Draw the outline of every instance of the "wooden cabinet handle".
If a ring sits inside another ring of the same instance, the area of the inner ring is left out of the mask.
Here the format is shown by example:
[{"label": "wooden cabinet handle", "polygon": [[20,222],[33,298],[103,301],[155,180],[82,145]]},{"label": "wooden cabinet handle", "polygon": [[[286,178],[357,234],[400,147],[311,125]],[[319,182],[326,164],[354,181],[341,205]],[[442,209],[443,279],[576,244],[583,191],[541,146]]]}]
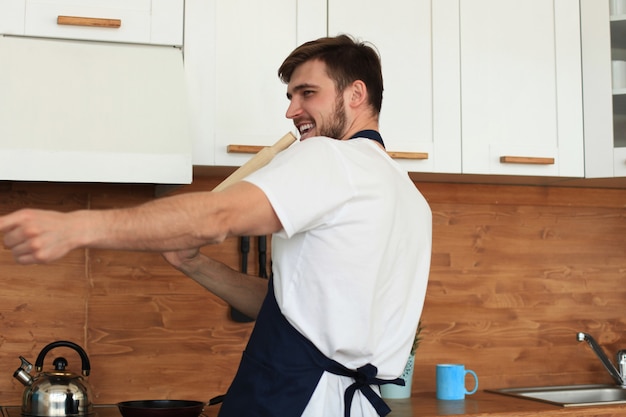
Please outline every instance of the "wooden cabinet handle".
[{"label": "wooden cabinet handle", "polygon": [[427,160],[429,156],[428,153],[422,152],[400,152],[390,151],[388,152],[387,152],[390,157],[394,159],[401,159],[422,160]]},{"label": "wooden cabinet handle", "polygon": [[549,157],[532,157],[510,156],[500,156],[500,163],[528,164],[549,165],[553,165],[555,162],[555,158]]},{"label": "wooden cabinet handle", "polygon": [[[217,186],[212,191],[221,191],[234,183],[241,180],[253,172],[268,164],[276,155],[291,146],[296,140],[296,136],[292,133],[288,132],[275,143],[271,146],[267,147],[260,147],[261,149],[258,153],[235,171]],[[227,147],[234,146],[240,146],[238,145],[230,145]]]},{"label": "wooden cabinet handle", "polygon": [[261,149],[265,148],[267,146],[253,145],[244,145],[232,144],[227,146],[227,153],[237,153],[254,154],[258,153]]},{"label": "wooden cabinet handle", "polygon": [[[237,153],[256,154],[266,146],[248,145],[244,145],[232,144],[227,146],[227,153]],[[429,156],[428,153],[418,152],[398,152],[390,151],[388,153],[391,158],[398,159],[426,160]]]},{"label": "wooden cabinet handle", "polygon": [[93,27],[116,28],[121,28],[121,19],[94,18],[87,17],[65,16],[57,16],[57,25],[84,26]]}]

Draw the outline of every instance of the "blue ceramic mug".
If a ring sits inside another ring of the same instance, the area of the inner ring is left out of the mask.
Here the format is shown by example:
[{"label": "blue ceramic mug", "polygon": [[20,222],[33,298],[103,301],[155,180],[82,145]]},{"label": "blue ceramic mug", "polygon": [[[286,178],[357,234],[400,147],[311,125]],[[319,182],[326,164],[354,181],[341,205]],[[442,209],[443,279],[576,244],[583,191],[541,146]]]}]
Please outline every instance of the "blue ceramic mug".
[{"label": "blue ceramic mug", "polygon": [[[438,364],[436,367],[436,381],[437,389],[436,391],[437,399],[442,400],[463,400],[466,395],[474,394],[478,388],[478,378],[476,374],[473,370],[466,370],[464,365],[460,364]],[[465,380],[467,374],[472,375],[475,382],[474,387],[470,392],[466,388]]]}]

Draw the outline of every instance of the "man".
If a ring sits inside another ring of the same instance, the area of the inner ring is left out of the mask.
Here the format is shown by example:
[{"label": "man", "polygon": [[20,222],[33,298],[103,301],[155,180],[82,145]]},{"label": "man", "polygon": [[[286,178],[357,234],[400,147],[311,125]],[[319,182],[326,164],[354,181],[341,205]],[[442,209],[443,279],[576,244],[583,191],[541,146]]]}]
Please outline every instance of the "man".
[{"label": "man", "polygon": [[[389,410],[379,396],[377,385],[396,380],[404,369],[422,309],[430,264],[432,215],[426,202],[402,169],[387,156],[378,128],[383,86],[379,58],[373,49],[346,36],[311,41],[295,49],[279,68],[279,76],[287,85],[288,108],[286,116],[294,121],[302,140],[276,156],[270,164],[223,191],[191,193],[159,199],[134,208],[99,211],[85,210],[66,214],[25,209],[0,218],[0,232],[4,232],[4,243],[19,263],[51,262],[77,247],[162,251],[170,263],[242,312],[258,319],[237,373],[220,410],[220,416],[336,416],[340,415],[365,416],[385,415]],[[272,233],[273,277],[268,281],[246,276],[202,255],[197,248],[222,242],[227,236],[264,235]]]}]

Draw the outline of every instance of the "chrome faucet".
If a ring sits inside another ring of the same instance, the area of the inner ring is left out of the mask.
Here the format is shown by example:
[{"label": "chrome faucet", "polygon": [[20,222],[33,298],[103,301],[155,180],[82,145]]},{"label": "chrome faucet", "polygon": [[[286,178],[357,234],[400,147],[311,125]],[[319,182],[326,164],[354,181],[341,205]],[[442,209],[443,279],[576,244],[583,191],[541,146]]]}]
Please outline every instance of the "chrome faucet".
[{"label": "chrome faucet", "polygon": [[618,370],[613,364],[592,336],[586,333],[578,332],[577,337],[578,342],[586,341],[590,347],[598,357],[606,369],[618,385],[626,389],[626,350],[620,350],[617,354],[617,362],[620,369]]}]

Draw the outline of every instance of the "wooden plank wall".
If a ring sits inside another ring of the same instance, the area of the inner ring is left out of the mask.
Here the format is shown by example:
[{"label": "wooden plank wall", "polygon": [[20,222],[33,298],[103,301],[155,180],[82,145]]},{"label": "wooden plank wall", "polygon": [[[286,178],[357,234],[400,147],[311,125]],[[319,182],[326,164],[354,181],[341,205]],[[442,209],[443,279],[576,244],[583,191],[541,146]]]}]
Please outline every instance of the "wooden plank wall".
[{"label": "wooden plank wall", "polygon": [[[617,350],[626,347],[625,291],[622,286],[626,277],[626,190],[436,183],[416,183],[433,208],[434,238],[432,269],[423,317],[425,337],[418,351],[413,387],[414,392],[433,392],[435,363],[464,363],[479,374],[481,388],[559,383],[612,382],[588,347],[575,341],[577,330],[592,333],[612,357]],[[144,398],[180,398],[206,400],[225,391],[231,379],[252,325],[231,322],[226,305],[172,268],[157,254],[82,249],[51,265],[15,266],[7,250],[0,250],[0,405],[20,404],[23,387],[11,377],[21,354],[32,361],[47,343],[66,338],[86,348],[92,363],[91,383],[95,402],[105,403]],[[0,184],[0,215],[24,206],[68,211],[77,209],[119,207],[139,204],[152,198],[151,186],[20,183],[4,182]],[[221,245],[205,249],[206,253],[238,268],[238,240],[231,239]],[[72,370],[79,371],[79,359],[73,352],[60,348],[49,352],[47,366],[60,354],[68,358]],[[201,177],[182,192],[210,189],[223,178]],[[250,272],[257,274],[254,240],[250,258]]]}]

